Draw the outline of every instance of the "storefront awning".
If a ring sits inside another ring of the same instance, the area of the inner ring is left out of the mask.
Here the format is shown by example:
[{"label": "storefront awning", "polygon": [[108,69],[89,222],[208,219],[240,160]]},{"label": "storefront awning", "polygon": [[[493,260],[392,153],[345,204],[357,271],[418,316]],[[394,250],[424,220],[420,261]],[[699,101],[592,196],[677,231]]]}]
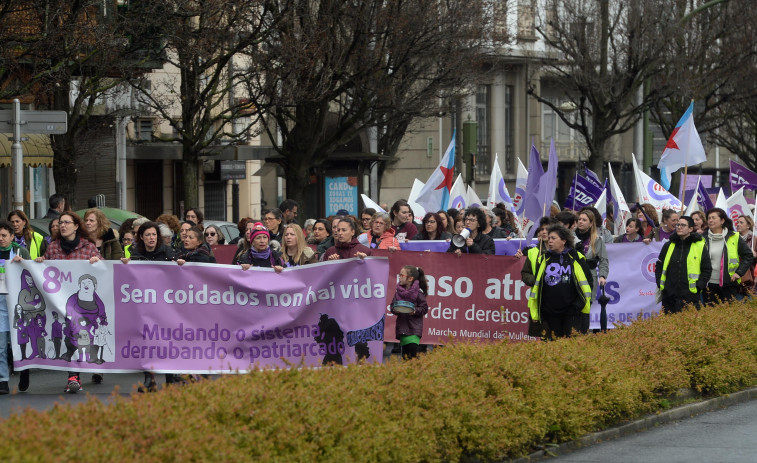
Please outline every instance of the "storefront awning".
[{"label": "storefront awning", "polygon": [[[23,161],[24,165],[34,167],[45,166],[52,167],[53,163],[53,152],[51,148],[49,135],[41,134],[22,134],[23,137],[28,139],[21,142],[23,153]],[[7,167],[11,165],[11,154],[12,142],[8,139],[12,137],[12,134],[0,134],[0,167]]]}]

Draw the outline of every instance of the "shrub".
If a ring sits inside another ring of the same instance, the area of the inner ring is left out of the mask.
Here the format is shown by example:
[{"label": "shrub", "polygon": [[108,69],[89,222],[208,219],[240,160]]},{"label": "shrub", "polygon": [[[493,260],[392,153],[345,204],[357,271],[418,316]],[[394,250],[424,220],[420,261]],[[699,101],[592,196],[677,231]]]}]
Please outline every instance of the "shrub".
[{"label": "shrub", "polygon": [[94,399],[78,406],[58,405],[46,412],[29,410],[2,420],[5,437],[0,445],[7,461],[50,461],[64,455],[76,455],[76,460],[121,460],[127,457],[147,461],[246,461],[256,459],[273,462],[322,461],[433,462],[500,459],[522,456],[541,446],[561,442],[668,407],[676,392],[689,387],[705,395],[724,394],[752,384],[757,376],[757,312],[750,301],[720,305],[642,321],[601,334],[575,337],[547,343],[491,344],[478,345],[454,342],[414,361],[317,369],[270,370],[167,389],[158,393],[125,398],[115,395],[110,405]]}]

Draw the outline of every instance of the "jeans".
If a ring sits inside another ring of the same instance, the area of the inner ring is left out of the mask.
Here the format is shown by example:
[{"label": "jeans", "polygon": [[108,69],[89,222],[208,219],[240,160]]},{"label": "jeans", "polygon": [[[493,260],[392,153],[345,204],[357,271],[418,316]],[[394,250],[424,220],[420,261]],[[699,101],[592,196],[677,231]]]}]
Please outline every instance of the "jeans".
[{"label": "jeans", "polygon": [[10,335],[9,331],[0,331],[0,381],[9,381],[9,370],[7,350],[8,342],[9,344]]}]

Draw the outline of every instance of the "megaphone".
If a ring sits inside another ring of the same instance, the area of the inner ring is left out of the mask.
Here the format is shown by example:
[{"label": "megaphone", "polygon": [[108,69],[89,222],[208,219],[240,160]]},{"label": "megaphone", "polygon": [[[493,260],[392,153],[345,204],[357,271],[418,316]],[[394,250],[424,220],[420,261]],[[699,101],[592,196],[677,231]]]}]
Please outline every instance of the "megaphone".
[{"label": "megaphone", "polygon": [[471,236],[471,230],[465,227],[460,234],[457,234],[452,237],[452,242],[456,247],[461,248],[465,246],[466,240]]}]

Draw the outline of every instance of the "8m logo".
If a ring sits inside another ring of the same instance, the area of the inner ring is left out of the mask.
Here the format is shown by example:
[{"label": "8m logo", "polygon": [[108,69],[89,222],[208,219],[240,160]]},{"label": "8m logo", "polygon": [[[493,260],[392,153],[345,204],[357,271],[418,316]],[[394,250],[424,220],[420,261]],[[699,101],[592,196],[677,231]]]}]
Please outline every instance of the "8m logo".
[{"label": "8m logo", "polygon": [[52,294],[57,293],[61,288],[61,283],[65,281],[66,282],[72,283],[72,279],[71,272],[61,272],[58,268],[50,266],[43,271],[44,279],[42,286],[45,292]]}]

